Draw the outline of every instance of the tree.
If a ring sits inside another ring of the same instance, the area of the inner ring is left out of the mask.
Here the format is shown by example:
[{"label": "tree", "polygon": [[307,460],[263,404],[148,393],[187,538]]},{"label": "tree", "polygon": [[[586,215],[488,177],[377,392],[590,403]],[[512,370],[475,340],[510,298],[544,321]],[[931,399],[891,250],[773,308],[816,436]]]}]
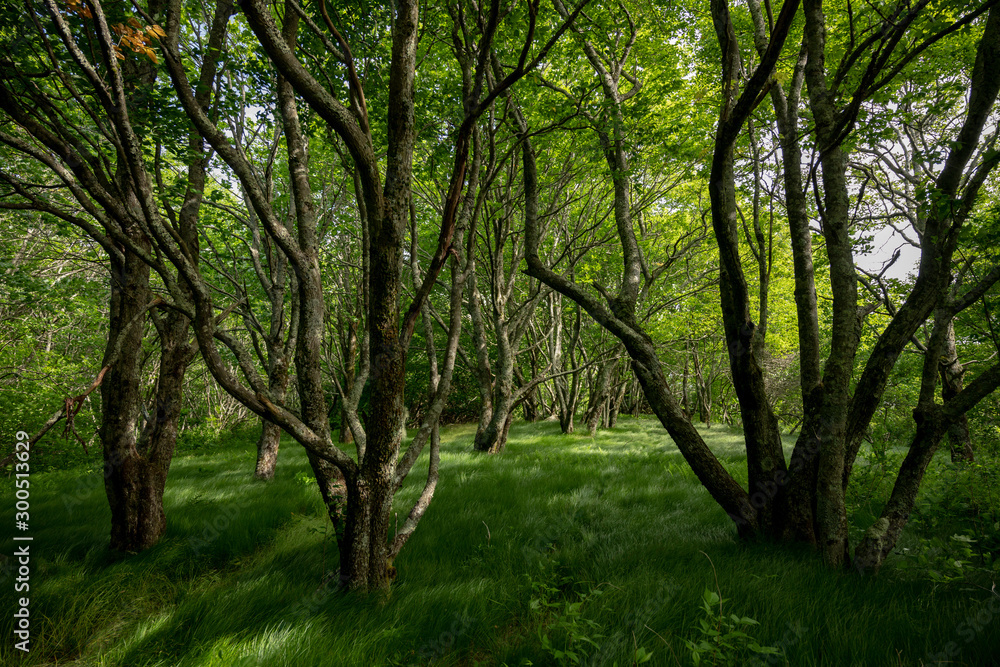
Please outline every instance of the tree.
[{"label": "tree", "polygon": [[[49,23],[29,4],[25,6],[22,29],[36,40],[39,56],[21,40],[22,51],[10,53],[16,66],[0,87],[0,107],[12,122],[12,132],[0,133],[0,142],[49,172],[44,182],[26,180],[23,174],[4,172],[3,179],[10,187],[11,206],[41,211],[77,226],[100,244],[110,258],[111,280],[109,335],[101,365],[108,372],[101,386],[102,410],[101,436],[105,470],[105,486],[112,512],[111,549],[136,552],[154,545],[165,529],[162,495],[175,443],[185,370],[198,349],[189,339],[189,314],[165,307],[162,299],[153,295],[149,267],[154,266],[165,283],[177,281],[159,258],[150,257],[151,242],[143,229],[158,200],[171,221],[171,232],[195,264],[199,255],[196,225],[209,161],[196,132],[182,139],[190,153],[186,177],[178,193],[181,205],[174,209],[160,179],[151,177],[150,165],[160,177],[160,145],[149,162],[140,161],[138,134],[152,128],[157,101],[147,93],[155,77],[153,42],[164,34],[159,26],[119,14],[108,18],[100,7],[71,4],[66,11],[54,2],[45,3]],[[145,317],[155,325],[161,348],[152,417],[141,423],[141,344]],[[104,44],[104,61],[112,60],[114,67],[104,70],[90,61],[73,33],[78,28],[91,45]],[[207,108],[217,68],[215,62],[207,60],[199,73],[204,86],[199,93],[198,102]],[[210,36],[209,46],[218,49],[224,34],[218,31]],[[40,84],[39,71],[53,74]],[[95,107],[80,96],[83,87]],[[126,56],[118,41],[134,52]],[[74,99],[76,105],[65,105],[62,99]]]},{"label": "tree", "polygon": [[[635,319],[635,285],[642,267],[633,224],[619,224],[618,235],[624,261],[617,294],[595,284],[593,291],[548,267],[538,256],[539,228],[531,203],[540,185],[527,124],[521,122],[526,200],[526,232],[529,273],[580,304],[624,344],[647,399],[708,491],[733,518],[741,535],[761,532],[780,539],[802,540],[819,546],[826,562],[835,567],[848,561],[844,491],[853,461],[898,355],[916,331],[936,311],[928,356],[935,372],[924,369],[916,438],[898,479],[897,500],[858,548],[859,567],[876,569],[896,539],[923,470],[944,427],[995,387],[992,367],[941,406],[932,406],[940,356],[947,348],[946,322],[986,292],[995,282],[991,268],[979,274],[979,281],[947,296],[953,257],[960,230],[996,160],[990,152],[976,152],[983,121],[996,99],[992,73],[982,68],[993,59],[992,18],[987,22],[972,77],[966,122],[943,160],[944,168],[922,187],[926,226],[921,238],[922,262],[914,287],[859,368],[858,326],[878,305],[860,303],[855,269],[851,198],[845,171],[859,109],[932,45],[969,24],[989,9],[984,4],[945,19],[925,7],[897,5],[887,19],[875,13],[845,17],[843,59],[836,70],[827,70],[823,57],[829,36],[821,3],[806,2],[803,46],[789,71],[774,72],[797,11],[796,2],[785,3],[776,17],[749,2],[756,58],[743,54],[727,3],[712,2],[712,18],[722,57],[722,89],[709,184],[713,227],[719,252],[721,310],[733,382],[741,413],[748,455],[749,493],[736,484],[706,447],[669,390],[650,337]],[[766,382],[765,343],[771,261],[755,204],[743,240],[735,178],[737,143],[743,135],[750,139],[749,172],[760,178],[756,123],[748,127],[752,111],[770,94],[781,141],[785,208],[790,230],[799,336],[800,382],[804,414],[803,428],[789,463],[784,460],[779,427]],[[802,175],[801,90],[806,84],[819,162],[814,184],[832,302],[830,329],[821,332],[811,221],[813,216]],[[744,273],[744,247],[749,248],[758,291],[756,305],[751,299],[751,283]]]},{"label": "tree", "polygon": [[[624,184],[616,185],[616,216],[618,237],[622,249],[623,269],[617,294],[613,295],[605,288],[595,285],[603,302],[574,281],[556,273],[542,262],[538,254],[539,238],[536,215],[537,210],[538,172],[526,125],[522,124],[524,175],[526,198],[525,230],[529,273],[579,304],[596,320],[622,341],[647,400],[701,481],[717,501],[732,515],[757,517],[748,495],[714,457],[670,391],[651,339],[636,319],[635,312],[640,293],[642,263],[634,229],[629,218],[629,205]],[[760,66],[738,102],[731,91],[723,110],[713,167],[725,173],[727,162],[731,166],[732,144],[778,56],[797,5],[788,1],[783,7],[766,60]],[[617,135],[604,144],[613,175],[621,180],[624,138],[621,121],[611,124]],[[713,217],[720,215],[735,226],[735,205],[730,197],[717,187],[713,195]],[[748,438],[748,465],[752,466],[751,479],[769,469],[773,448],[750,452],[753,441]],[[731,303],[735,295],[723,289],[723,314],[734,322],[738,314]],[[749,349],[753,328],[737,327],[735,342]],[[713,2],[713,16],[719,12],[723,25],[729,10]],[[741,534],[751,534],[756,527],[748,522],[740,527]],[[614,97],[616,85],[610,79],[604,86]],[[716,205],[731,205],[731,217]],[[598,71],[599,55],[595,54],[592,64]],[[730,80],[736,73],[729,68]],[[728,271],[727,259],[721,261]],[[750,365],[754,355],[748,355]]]}]

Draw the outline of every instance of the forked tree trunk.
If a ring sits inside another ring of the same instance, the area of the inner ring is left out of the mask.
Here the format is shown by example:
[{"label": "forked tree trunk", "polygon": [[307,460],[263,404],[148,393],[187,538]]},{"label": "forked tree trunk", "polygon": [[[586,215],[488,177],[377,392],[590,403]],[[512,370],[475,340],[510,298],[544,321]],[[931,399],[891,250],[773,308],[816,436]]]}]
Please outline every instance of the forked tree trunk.
[{"label": "forked tree trunk", "polygon": [[512,417],[511,410],[512,402],[509,393],[501,403],[495,404],[489,420],[481,431],[477,431],[474,443],[475,451],[495,454],[503,451],[506,444],[506,437]]},{"label": "forked tree trunk", "polygon": [[505,448],[513,414],[512,409],[512,402],[509,398],[494,410],[491,419],[482,432],[476,434],[474,445],[476,451],[493,454],[501,453]]},{"label": "forked tree trunk", "polygon": [[503,451],[505,447],[514,409],[520,392],[515,391],[514,383],[515,351],[510,335],[510,325],[495,308],[494,317],[494,325],[497,341],[497,371],[492,383],[492,408],[489,420],[475,436],[474,450],[494,454]]},{"label": "forked tree trunk", "polygon": [[389,559],[388,542],[389,527],[391,522],[391,507],[394,488],[391,479],[375,470],[368,470],[356,481],[345,483],[346,497],[338,540],[340,560],[340,585],[348,589],[374,590],[387,589],[395,577],[395,570]]},{"label": "forked tree trunk", "polygon": [[[748,480],[751,497],[765,497],[775,478],[787,473],[778,422],[767,398],[761,361],[765,330],[751,319],[752,307],[747,280],[742,267],[735,187],[734,158],[736,141],[753,108],[746,102],[758,96],[770,74],[769,67],[761,63],[741,92],[738,84],[742,67],[736,33],[725,0],[713,0],[711,4],[712,18],[722,52],[723,98],[716,133],[709,185],[712,223],[719,251],[720,271],[720,301],[733,385],[739,402],[747,454]],[[758,525],[765,533],[774,534],[778,524],[774,502],[756,503]],[[794,4],[786,2],[781,11],[783,41],[795,9]],[[765,306],[767,301],[762,298],[760,305]]]},{"label": "forked tree trunk", "polygon": [[[176,415],[179,405],[159,405],[143,448],[154,455],[148,458],[140,450],[141,365],[143,330],[142,322],[131,323],[142,316],[150,299],[149,268],[131,252],[124,252],[124,261],[112,259],[110,318],[110,333],[105,355],[104,365],[112,358],[114,347],[119,346],[118,357],[101,386],[102,420],[99,431],[103,449],[105,489],[111,511],[110,548],[117,551],[138,552],[153,546],[161,537],[166,527],[162,496],[176,433]],[[177,377],[169,369],[161,368],[161,383],[157,395],[169,396]],[[169,447],[165,461],[159,448],[162,443]]]}]

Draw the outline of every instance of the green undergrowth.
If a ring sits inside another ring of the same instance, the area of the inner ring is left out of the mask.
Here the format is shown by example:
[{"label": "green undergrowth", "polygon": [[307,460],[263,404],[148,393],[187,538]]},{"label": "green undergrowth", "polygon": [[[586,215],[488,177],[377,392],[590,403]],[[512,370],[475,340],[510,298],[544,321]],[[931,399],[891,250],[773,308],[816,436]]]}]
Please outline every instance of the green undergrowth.
[{"label": "green undergrowth", "polygon": [[[1000,599],[966,578],[937,581],[910,575],[896,555],[877,578],[827,571],[811,551],[778,545],[739,543],[732,522],[701,486],[657,421],[626,418],[612,431],[564,436],[555,423],[514,424],[506,452],[492,457],[470,452],[474,426],[450,426],[443,431],[441,473],[436,497],[397,562],[398,577],[389,595],[340,594],[325,583],[337,566],[336,547],[302,448],[284,441],[274,482],[252,482],[255,434],[223,439],[214,448],[201,441],[180,451],[172,466],[165,500],[169,528],[160,543],[145,553],[125,558],[107,552],[109,513],[97,464],[31,476],[30,653],[12,648],[12,611],[0,618],[0,664],[116,666],[347,665],[662,665],[721,664],[756,665],[990,665],[1000,643]],[[720,427],[703,431],[707,442],[741,481],[745,481],[745,454],[740,436]],[[422,485],[420,463],[396,500],[400,523]],[[13,482],[2,482],[0,523],[13,526]],[[12,562],[7,558],[2,575],[4,609],[14,609]],[[11,555],[16,544],[7,537],[2,552]]]}]

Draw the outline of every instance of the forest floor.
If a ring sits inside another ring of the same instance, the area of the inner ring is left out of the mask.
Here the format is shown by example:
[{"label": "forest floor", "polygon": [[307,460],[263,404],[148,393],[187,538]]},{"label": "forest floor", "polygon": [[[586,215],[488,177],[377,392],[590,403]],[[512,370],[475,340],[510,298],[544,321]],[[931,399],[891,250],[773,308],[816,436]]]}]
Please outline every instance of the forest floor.
[{"label": "forest floor", "polygon": [[[825,570],[811,551],[776,545],[740,543],[731,520],[713,503],[656,420],[624,418],[612,431],[562,436],[557,423],[514,424],[505,453],[491,457],[471,453],[474,425],[444,428],[440,484],[429,510],[397,561],[398,577],[389,595],[343,595],[323,583],[337,566],[336,545],[302,449],[284,440],[274,482],[253,482],[254,433],[181,447],[172,465],[166,496],[167,532],[158,546],[126,559],[107,552],[109,516],[99,464],[31,475],[31,592],[15,594],[13,558],[0,563],[3,609],[14,609],[15,596],[30,596],[31,650],[26,654],[13,648],[13,611],[0,617],[0,665],[201,666],[564,665],[691,665],[697,652],[703,665],[1000,665],[1000,598],[989,591],[998,565],[983,560],[975,521],[942,520],[931,504],[974,487],[939,454],[926,501],[895,555],[876,578]],[[857,488],[852,487],[852,514],[862,530],[892,482],[870,458]],[[702,430],[710,446],[742,482],[746,477],[741,437],[719,426]],[[14,526],[13,481],[0,483],[0,523]],[[396,501],[403,518],[422,483],[419,463]],[[9,557],[17,546],[5,528],[2,552]]]}]

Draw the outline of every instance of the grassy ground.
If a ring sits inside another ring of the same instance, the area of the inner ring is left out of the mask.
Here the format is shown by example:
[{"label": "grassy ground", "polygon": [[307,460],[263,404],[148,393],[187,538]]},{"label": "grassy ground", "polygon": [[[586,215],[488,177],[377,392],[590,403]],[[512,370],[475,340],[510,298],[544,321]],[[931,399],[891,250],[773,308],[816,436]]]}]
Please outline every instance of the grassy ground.
[{"label": "grassy ground", "polygon": [[[336,550],[301,448],[285,443],[274,483],[252,483],[253,439],[231,442],[174,460],[166,493],[167,534],[153,550],[125,559],[107,553],[109,514],[99,472],[79,469],[31,476],[31,652],[13,650],[11,612],[0,618],[2,665],[70,664],[133,667],[160,665],[548,665],[571,664],[570,652],[589,665],[631,665],[638,647],[652,653],[651,665],[692,665],[684,639],[698,640],[705,588],[722,593],[724,614],[756,619],[760,624],[740,626],[760,644],[780,648],[783,657],[757,655],[739,647],[716,664],[867,665],[994,664],[1000,659],[1000,607],[985,590],[962,581],[935,583],[888,568],[875,579],[825,571],[811,553],[774,545],[737,543],[732,522],[711,500],[656,421],[624,419],[619,427],[596,437],[559,435],[557,424],[515,424],[506,453],[492,458],[471,454],[472,426],[453,426],[444,431],[441,482],[428,513],[396,563],[400,575],[388,597],[343,595],[323,586],[324,574],[336,569]],[[723,428],[704,432],[709,444],[739,477],[745,477],[741,440]],[[0,482],[0,525],[13,526],[13,482]],[[4,609],[14,609],[13,574],[9,559],[2,575]],[[423,480],[413,478],[397,500],[403,516]],[[6,536],[2,553],[12,554],[16,544]],[[708,629],[726,628],[710,618]]]}]

